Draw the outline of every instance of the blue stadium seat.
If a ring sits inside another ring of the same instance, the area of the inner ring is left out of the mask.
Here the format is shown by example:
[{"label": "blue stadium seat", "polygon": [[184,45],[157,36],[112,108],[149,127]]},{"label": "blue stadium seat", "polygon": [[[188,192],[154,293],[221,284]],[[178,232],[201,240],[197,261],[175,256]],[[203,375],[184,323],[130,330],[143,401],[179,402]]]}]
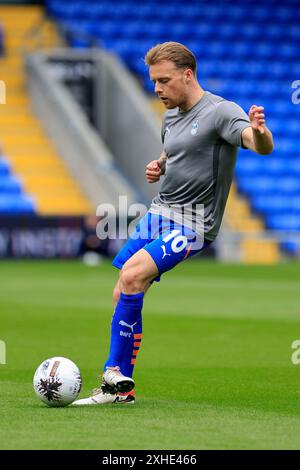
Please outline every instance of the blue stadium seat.
[{"label": "blue stadium seat", "polygon": [[256,175],[250,175],[246,177],[244,176],[238,177],[238,188],[243,192],[252,196],[259,194],[266,194],[270,193],[277,194],[285,194],[300,195],[300,181],[298,177],[288,176],[282,176],[275,178],[271,176],[263,175],[262,176]]},{"label": "blue stadium seat", "polygon": [[107,49],[110,51],[114,51],[125,63],[129,62],[132,58],[133,54],[137,53],[136,52],[133,47],[133,43],[128,40],[110,40],[106,39],[102,41],[101,40],[102,45]]},{"label": "blue stadium seat", "polygon": [[218,25],[215,29],[215,37],[221,38],[224,40],[235,40],[238,35],[240,35],[240,31],[236,23],[231,23],[225,22],[227,23],[222,23]]},{"label": "blue stadium seat", "polygon": [[292,240],[287,239],[287,241],[282,242],[281,245],[281,249],[291,255],[295,256],[299,256],[300,254],[300,240],[298,239],[290,239]]},{"label": "blue stadium seat", "polygon": [[287,64],[283,62],[278,59],[275,59],[277,60],[266,62],[268,63],[262,64],[264,67],[264,74],[270,77],[274,80],[282,80],[288,78],[289,80],[291,72],[290,69],[285,65]]},{"label": "blue stadium seat", "polygon": [[144,32],[147,28],[147,27],[143,22],[131,21],[127,21],[121,22],[121,20],[118,24],[118,30],[117,35],[123,37],[124,39],[129,38],[137,40],[146,38],[145,37]]},{"label": "blue stadium seat", "polygon": [[17,179],[15,177],[9,176],[0,176],[0,194],[21,194],[22,190],[21,182]]},{"label": "blue stadium seat", "polygon": [[116,39],[116,37],[120,34],[120,30],[122,31],[120,24],[118,22],[106,21],[102,21],[97,23],[92,26],[90,24],[89,30],[93,33],[99,38],[102,39]]},{"label": "blue stadium seat", "polygon": [[238,177],[238,188],[243,192],[251,196],[259,193],[261,194],[270,193],[274,193],[277,189],[277,181],[271,177],[254,175],[248,176]]},{"label": "blue stadium seat", "polygon": [[299,26],[290,25],[289,28],[285,29],[285,32],[288,37],[293,41],[298,41],[299,44],[300,38],[300,30]]},{"label": "blue stadium seat", "polygon": [[273,9],[273,14],[275,19],[279,22],[287,23],[292,22],[294,18],[294,14],[293,9],[283,6],[284,7],[280,6],[278,7]]},{"label": "blue stadium seat", "polygon": [[218,22],[224,18],[224,9],[221,5],[217,5],[213,3],[209,4],[205,4],[203,3],[200,7],[201,16],[209,21],[218,23],[220,23]]},{"label": "blue stadium seat", "polygon": [[183,19],[184,22],[188,22],[188,24],[191,24],[204,19],[201,15],[201,5],[194,4],[185,2],[181,2],[181,4],[178,4],[177,9],[176,7],[177,13],[177,18]]},{"label": "blue stadium seat", "polygon": [[264,157],[264,156],[253,158],[249,157],[240,157],[237,162],[236,171],[237,176],[245,177],[253,175],[263,175],[275,177],[288,176],[293,176],[300,179],[300,158],[284,158],[269,156]]},{"label": "blue stadium seat", "polygon": [[283,44],[279,44],[277,48],[276,46],[274,53],[275,52],[277,56],[278,57],[285,61],[295,60],[299,59],[299,44],[287,43]]},{"label": "blue stadium seat", "polygon": [[277,177],[279,177],[283,175],[290,175],[290,172],[291,173],[289,168],[288,163],[285,159],[273,157],[271,157],[263,159],[264,165],[264,173],[270,176]]},{"label": "blue stadium seat", "polygon": [[25,213],[27,214],[31,213],[31,214],[35,213],[35,206],[34,202],[31,198],[27,196],[22,193],[22,185],[19,179],[11,175],[10,166],[8,162],[2,157],[0,157],[0,215],[8,215]]},{"label": "blue stadium seat", "polygon": [[153,21],[150,27],[145,28],[144,33],[144,37],[152,40],[152,45],[158,42],[162,41],[166,41],[170,40],[170,32],[168,28],[160,21]]},{"label": "blue stadium seat", "polygon": [[[166,27],[174,20],[178,20],[178,6],[174,3],[165,4],[161,3],[157,8],[158,17],[157,18],[161,20],[162,24]],[[194,12],[194,21],[198,19],[199,17],[199,9],[195,7]]]},{"label": "blue stadium seat", "polygon": [[[191,31],[189,40],[192,38],[193,41],[197,40],[201,41],[205,40],[207,44],[216,38],[218,29],[216,25],[205,22],[203,19],[200,21],[193,21],[192,23],[188,23],[188,25]],[[201,58],[201,56],[198,57]]]},{"label": "blue stadium seat", "polygon": [[263,32],[264,38],[273,43],[277,41],[278,42],[279,42],[285,39],[287,34],[287,29],[281,24],[273,24],[268,23],[264,29]]},{"label": "blue stadium seat", "polygon": [[263,215],[267,215],[277,213],[281,213],[286,212],[290,208],[289,204],[290,198],[286,196],[262,195],[254,195],[251,201],[251,206],[256,212],[263,213]]},{"label": "blue stadium seat", "polygon": [[277,191],[283,194],[300,194],[300,179],[296,176],[297,177],[291,176],[279,176],[277,182]]},{"label": "blue stadium seat", "polygon": [[80,2],[65,3],[61,2],[55,2],[55,3],[52,8],[52,13],[54,13],[56,17],[63,19],[76,19],[81,18],[81,6]]},{"label": "blue stadium seat", "polygon": [[244,77],[248,77],[250,76],[257,79],[264,78],[265,80],[266,74],[266,68],[268,64],[264,62],[260,61],[247,60],[247,62],[242,63],[238,62],[239,67],[241,71],[241,75],[244,79]]},{"label": "blue stadium seat", "polygon": [[[190,35],[196,32],[196,28],[192,28],[186,23],[180,22],[176,21],[178,22],[173,22],[168,25],[168,33],[172,39],[173,40],[178,42],[182,42],[190,37]],[[193,31],[190,30],[192,29]]]},{"label": "blue stadium seat", "polygon": [[36,211],[34,201],[30,198],[26,196],[6,195],[0,195],[0,214],[5,215],[30,214],[34,214]]},{"label": "blue stadium seat", "polygon": [[300,195],[290,198],[289,196],[289,209],[287,209],[293,213],[295,213],[300,214]]},{"label": "blue stadium seat", "polygon": [[266,218],[266,222],[267,228],[275,230],[284,231],[288,232],[289,231],[300,231],[300,215],[296,215],[292,214],[293,215],[271,215],[267,217]]},{"label": "blue stadium seat", "polygon": [[[232,51],[229,42],[217,41],[212,41],[206,45],[207,54],[213,57],[216,57],[222,60],[225,58],[232,56]],[[235,46],[232,44],[233,49]],[[237,43],[236,47],[239,47]]]},{"label": "blue stadium seat", "polygon": [[71,41],[70,39],[70,44],[72,48],[77,49],[87,49],[91,47],[91,41],[88,39],[77,37],[72,37]]},{"label": "blue stadium seat", "polygon": [[288,138],[288,134],[283,138],[279,138],[279,136],[276,140],[276,148],[286,155],[287,156],[293,154],[299,154],[299,145],[296,140]]},{"label": "blue stadium seat", "polygon": [[240,155],[237,162],[236,169],[236,173],[238,176],[245,177],[252,175],[261,175],[263,171],[264,167],[264,162],[262,158],[255,158],[243,156]]},{"label": "blue stadium seat", "polygon": [[130,66],[131,70],[141,77],[144,78],[144,75],[149,75],[148,66],[146,66],[146,65],[143,58],[138,56],[139,55],[134,55],[132,58],[132,60],[130,60],[128,65]]},{"label": "blue stadium seat", "polygon": [[175,9],[173,5],[166,5],[161,2],[161,5],[157,5],[146,2],[141,3],[137,8],[135,1],[131,5],[131,13],[134,9],[134,16],[136,20],[151,21],[157,21],[161,20],[163,22],[164,19],[167,18],[172,21],[176,19]]},{"label": "blue stadium seat", "polygon": [[247,18],[248,22],[252,22],[258,24],[263,24],[264,26],[269,23],[271,15],[273,11],[273,7],[271,10],[266,6],[254,6],[253,4],[252,8],[250,7],[247,11]]},{"label": "blue stadium seat", "polygon": [[300,178],[300,156],[299,154],[299,158],[288,158],[285,162],[290,173]]},{"label": "blue stadium seat", "polygon": [[10,168],[9,164],[5,160],[0,157],[0,176],[7,175],[10,173]]},{"label": "blue stadium seat", "polygon": [[296,196],[290,196],[285,194],[277,195],[271,194],[273,195],[254,195],[251,201],[251,205],[255,211],[263,213],[265,215],[278,214],[295,214],[300,215],[300,195]]}]

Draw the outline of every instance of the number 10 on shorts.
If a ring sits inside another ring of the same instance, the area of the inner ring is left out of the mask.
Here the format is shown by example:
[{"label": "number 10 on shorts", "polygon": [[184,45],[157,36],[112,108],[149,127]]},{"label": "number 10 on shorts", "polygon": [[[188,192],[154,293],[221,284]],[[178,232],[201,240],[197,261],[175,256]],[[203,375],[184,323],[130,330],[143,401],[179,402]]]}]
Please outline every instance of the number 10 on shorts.
[{"label": "number 10 on shorts", "polygon": [[174,253],[178,253],[182,251],[186,248],[188,241],[186,236],[180,235],[179,236],[180,230],[176,229],[175,229],[169,233],[164,239],[163,237],[163,242],[167,243],[171,240],[173,239],[173,240],[171,244],[171,248]]}]

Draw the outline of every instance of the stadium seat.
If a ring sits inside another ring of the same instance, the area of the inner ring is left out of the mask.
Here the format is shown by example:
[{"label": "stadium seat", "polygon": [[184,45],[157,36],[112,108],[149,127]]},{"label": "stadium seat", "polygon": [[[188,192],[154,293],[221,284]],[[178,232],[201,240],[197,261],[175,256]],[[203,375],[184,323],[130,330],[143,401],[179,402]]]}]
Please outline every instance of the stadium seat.
[{"label": "stadium seat", "polygon": [[241,177],[237,179],[238,184],[238,188],[244,193],[250,196],[250,197],[258,193],[264,194],[267,193],[272,193],[277,191],[277,181],[272,178],[265,176],[260,176],[262,175],[256,176],[249,177],[251,176]]},{"label": "stadium seat", "polygon": [[292,158],[288,159],[285,163],[291,174],[295,174],[294,175],[299,177],[300,179],[300,156],[299,154],[299,158]]},{"label": "stadium seat", "polygon": [[8,163],[4,159],[0,157],[0,177],[4,175],[8,175],[10,172],[10,167]]},{"label": "stadium seat", "polygon": [[285,194],[280,195],[254,195],[252,202],[252,206],[254,210],[258,212],[263,213],[263,215],[278,214],[285,214],[291,213],[300,215],[300,195],[296,196],[288,196]]},{"label": "stadium seat", "polygon": [[294,232],[300,231],[300,215],[296,215],[292,214],[290,215],[271,215],[266,218],[266,224],[269,229],[271,229],[285,232],[292,231],[296,231]]},{"label": "stadium seat", "polygon": [[21,194],[22,190],[22,187],[20,181],[14,177],[10,176],[0,176],[0,195],[7,194]]},{"label": "stadium seat", "polygon": [[0,194],[0,215],[6,215],[29,214],[33,214],[36,212],[35,205],[33,199],[27,196],[19,195],[5,195]]},{"label": "stadium seat", "polygon": [[261,175],[263,170],[264,163],[262,159],[258,158],[253,158],[244,156],[243,158],[241,155],[237,162],[236,171],[237,176],[246,177],[252,175]]},{"label": "stadium seat", "polygon": [[281,249],[287,253],[288,254],[295,256],[299,256],[300,254],[300,239],[294,240],[296,239],[290,239],[292,240],[287,239],[287,241],[282,242],[281,245]]}]

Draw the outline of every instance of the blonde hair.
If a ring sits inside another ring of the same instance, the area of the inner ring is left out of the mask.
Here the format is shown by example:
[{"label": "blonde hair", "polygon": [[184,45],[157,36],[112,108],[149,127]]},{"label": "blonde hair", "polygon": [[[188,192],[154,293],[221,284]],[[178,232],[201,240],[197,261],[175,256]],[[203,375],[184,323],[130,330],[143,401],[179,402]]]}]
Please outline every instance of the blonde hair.
[{"label": "blonde hair", "polygon": [[196,68],[197,68],[195,56],[187,47],[180,43],[176,42],[164,42],[166,43],[159,44],[151,48],[147,53],[145,57],[145,62],[148,66],[156,64],[163,61],[172,61],[177,68],[187,69],[191,69],[196,76]]}]

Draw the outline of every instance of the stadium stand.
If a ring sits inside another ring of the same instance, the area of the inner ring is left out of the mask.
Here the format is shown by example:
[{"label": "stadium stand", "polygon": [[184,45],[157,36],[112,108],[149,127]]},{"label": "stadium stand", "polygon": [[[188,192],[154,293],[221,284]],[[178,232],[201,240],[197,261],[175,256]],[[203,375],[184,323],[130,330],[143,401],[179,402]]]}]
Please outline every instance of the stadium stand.
[{"label": "stadium stand", "polygon": [[[238,102],[246,110],[255,102],[265,106],[269,126],[274,134],[276,148],[272,156],[262,157],[245,150],[241,152],[237,165],[236,188],[232,192],[228,213],[234,213],[234,227],[252,232],[264,230],[275,230],[281,242],[281,248],[287,253],[300,254],[300,241],[290,242],[290,232],[300,230],[300,156],[298,142],[300,130],[300,107],[292,103],[292,82],[300,77],[299,49],[300,45],[300,8],[295,8],[297,1],[287,0],[283,4],[278,0],[267,0],[257,6],[248,0],[239,0],[233,4],[229,2],[187,2],[183,0],[159,2],[155,0],[148,0],[141,3],[130,1],[109,1],[47,0],[47,11],[59,24],[62,31],[72,47],[81,48],[98,45],[116,53],[139,79],[147,92],[154,93],[143,59],[145,51],[156,43],[168,40],[183,42],[195,53],[199,62],[199,79],[204,88]],[[271,256],[277,256],[274,242],[270,241],[269,250]],[[249,253],[255,252],[255,246],[250,240]],[[156,108],[161,112],[161,107],[155,103]]]},{"label": "stadium stand", "polygon": [[[68,170],[61,160],[52,144],[32,110],[25,85],[25,75],[22,54],[22,49],[25,33],[38,24],[44,16],[44,11],[42,7],[32,6],[0,6],[0,19],[5,31],[5,54],[0,60],[0,76],[6,87],[6,105],[0,105],[0,139],[2,150],[0,160],[0,215],[15,214],[66,215],[75,215],[88,214],[91,209],[90,203],[82,193],[77,183],[71,176]],[[53,44],[49,40],[48,47]]]}]

